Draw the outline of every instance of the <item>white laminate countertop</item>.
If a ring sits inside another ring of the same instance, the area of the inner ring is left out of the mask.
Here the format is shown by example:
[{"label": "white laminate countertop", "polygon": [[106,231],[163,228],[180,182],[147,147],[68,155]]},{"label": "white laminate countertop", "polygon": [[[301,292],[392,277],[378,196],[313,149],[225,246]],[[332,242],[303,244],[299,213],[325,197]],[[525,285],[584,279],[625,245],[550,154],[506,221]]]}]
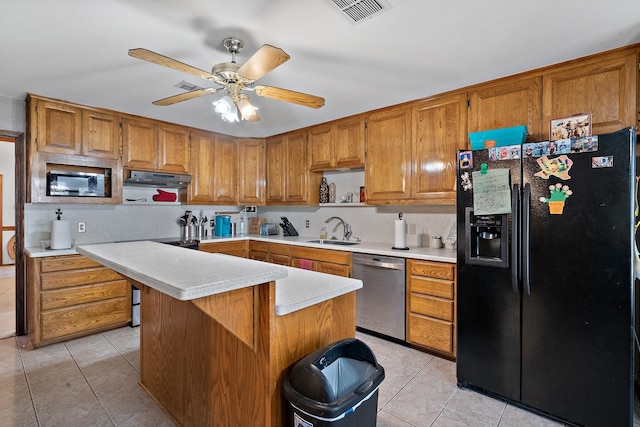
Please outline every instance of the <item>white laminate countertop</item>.
[{"label": "white laminate countertop", "polygon": [[[344,251],[355,253],[365,253],[377,255],[392,256],[439,262],[457,263],[457,255],[456,250],[443,248],[439,249],[424,247],[409,246],[409,250],[392,250],[392,243],[372,242],[362,242],[356,245],[349,245],[345,246],[328,244],[311,243],[309,240],[316,240],[318,237],[308,236],[285,237],[280,235],[267,236],[257,235],[245,235],[247,236],[226,237],[208,236],[200,241],[201,244],[213,243],[226,241],[243,240],[252,240],[287,244],[301,246]],[[72,255],[78,253],[75,248],[56,250],[45,249],[41,247],[29,247],[24,249],[28,255],[32,257],[44,257],[51,256]]]},{"label": "white laminate countertop", "polygon": [[362,281],[282,266],[227,255],[188,250],[174,246],[148,241],[80,245],[74,251],[98,262],[130,278],[179,300],[189,300],[271,281],[276,281],[275,315],[284,315],[356,290],[362,287]]}]

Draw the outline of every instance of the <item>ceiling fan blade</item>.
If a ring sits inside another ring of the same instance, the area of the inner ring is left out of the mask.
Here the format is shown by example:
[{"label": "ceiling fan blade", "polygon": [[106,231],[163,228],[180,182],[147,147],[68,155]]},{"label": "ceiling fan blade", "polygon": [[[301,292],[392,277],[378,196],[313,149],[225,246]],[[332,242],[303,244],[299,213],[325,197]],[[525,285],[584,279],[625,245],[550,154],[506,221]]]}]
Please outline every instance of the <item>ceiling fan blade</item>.
[{"label": "ceiling fan blade", "polygon": [[171,105],[176,103],[214,93],[219,89],[213,88],[203,88],[165,98],[158,100],[153,102],[154,105],[163,106]]},{"label": "ceiling fan blade", "polygon": [[186,64],[176,60],[151,51],[143,48],[138,48],[134,49],[130,49],[128,53],[130,56],[170,68],[198,76],[204,79],[211,80],[213,77],[211,73]]},{"label": "ceiling fan blade", "polygon": [[267,44],[265,44],[258,49],[237,71],[237,73],[249,80],[257,80],[269,72],[290,59],[290,56],[281,49]]},{"label": "ceiling fan blade", "polygon": [[257,95],[282,101],[294,103],[316,109],[322,107],[325,103],[324,98],[319,97],[303,93],[269,86],[257,86],[253,89]]}]

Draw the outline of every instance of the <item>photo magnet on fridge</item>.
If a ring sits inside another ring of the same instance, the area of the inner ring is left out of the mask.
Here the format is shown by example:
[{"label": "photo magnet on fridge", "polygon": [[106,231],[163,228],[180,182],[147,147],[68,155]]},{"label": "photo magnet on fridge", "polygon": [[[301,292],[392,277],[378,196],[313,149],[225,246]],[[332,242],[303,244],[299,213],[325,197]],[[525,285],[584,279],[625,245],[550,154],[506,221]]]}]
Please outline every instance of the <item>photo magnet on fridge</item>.
[{"label": "photo magnet on fridge", "polygon": [[473,162],[472,151],[464,151],[459,153],[459,159],[460,169],[472,169],[473,167]]}]

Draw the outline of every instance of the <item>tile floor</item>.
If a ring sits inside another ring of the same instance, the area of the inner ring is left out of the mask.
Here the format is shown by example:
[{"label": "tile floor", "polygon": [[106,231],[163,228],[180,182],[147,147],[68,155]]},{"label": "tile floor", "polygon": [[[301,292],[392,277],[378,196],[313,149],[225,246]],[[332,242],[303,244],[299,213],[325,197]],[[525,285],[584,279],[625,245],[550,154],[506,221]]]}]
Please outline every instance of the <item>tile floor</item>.
[{"label": "tile floor", "polygon": [[[0,339],[0,426],[11,426],[172,426],[170,421],[137,383],[139,372],[139,328],[124,327],[115,330],[33,350],[24,350],[25,336]],[[560,424],[479,394],[456,388],[455,366],[453,362],[360,333],[357,336],[370,346],[385,369],[386,377],[381,384],[378,403],[378,427],[515,426],[562,426]]]}]

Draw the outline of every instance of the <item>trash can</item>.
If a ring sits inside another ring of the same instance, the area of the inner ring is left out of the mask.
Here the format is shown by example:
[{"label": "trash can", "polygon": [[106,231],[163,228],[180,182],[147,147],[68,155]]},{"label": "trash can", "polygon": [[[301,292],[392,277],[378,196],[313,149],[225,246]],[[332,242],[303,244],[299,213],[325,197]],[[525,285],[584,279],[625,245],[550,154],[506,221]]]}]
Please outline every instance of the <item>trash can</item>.
[{"label": "trash can", "polygon": [[371,427],[376,425],[377,413],[378,389],[384,377],[384,368],[378,364],[374,354],[364,342],[354,338],[348,338],[325,346],[306,356],[294,365],[288,378],[283,382],[283,393],[291,407],[290,418],[293,427],[319,427],[323,426],[342,427]]}]

